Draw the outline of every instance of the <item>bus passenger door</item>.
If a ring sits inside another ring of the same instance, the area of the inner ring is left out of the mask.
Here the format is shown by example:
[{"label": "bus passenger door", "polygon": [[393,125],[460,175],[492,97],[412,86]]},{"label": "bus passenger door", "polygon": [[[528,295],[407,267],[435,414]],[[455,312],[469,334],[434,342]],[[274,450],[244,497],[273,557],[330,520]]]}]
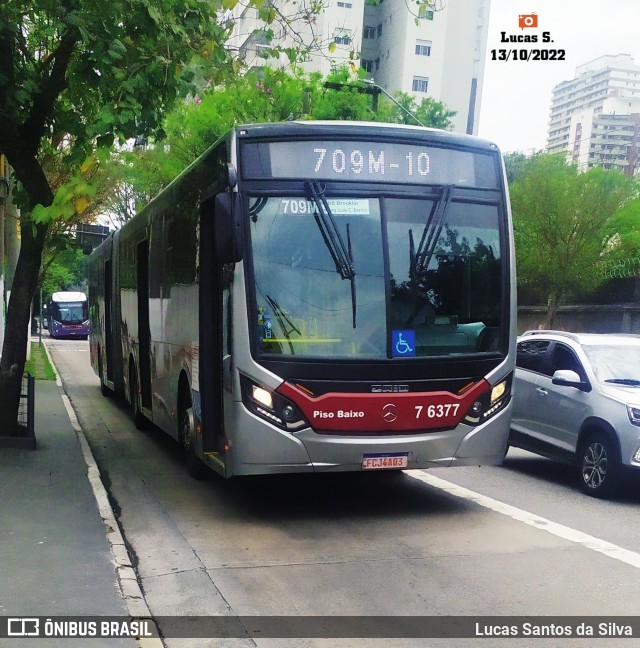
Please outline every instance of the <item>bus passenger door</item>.
[{"label": "bus passenger door", "polygon": [[139,364],[141,403],[144,409],[151,410],[152,406],[151,399],[151,361],[149,307],[149,245],[147,240],[140,242],[137,247],[137,288],[138,310]]},{"label": "bus passenger door", "polygon": [[203,452],[216,462],[221,470],[224,463],[225,441],[224,418],[224,391],[223,366],[225,350],[223,330],[226,330],[226,321],[228,300],[223,298],[223,269],[217,262],[215,252],[214,225],[215,209],[213,195],[201,204],[200,221],[199,272],[199,382],[202,413],[202,434]]},{"label": "bus passenger door", "polygon": [[113,353],[112,349],[113,345],[112,308],[112,283],[113,279],[112,268],[112,259],[110,258],[104,262],[104,311],[104,343],[106,358],[106,377],[113,389]]}]

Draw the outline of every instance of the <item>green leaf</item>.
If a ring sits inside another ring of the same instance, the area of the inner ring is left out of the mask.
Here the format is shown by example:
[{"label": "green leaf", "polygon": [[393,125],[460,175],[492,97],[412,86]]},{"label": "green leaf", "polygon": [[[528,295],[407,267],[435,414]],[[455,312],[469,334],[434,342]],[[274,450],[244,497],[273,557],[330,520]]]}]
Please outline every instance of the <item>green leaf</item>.
[{"label": "green leaf", "polygon": [[45,223],[51,221],[51,212],[50,208],[45,207],[41,204],[37,204],[31,211],[31,218],[34,223]]},{"label": "green leaf", "polygon": [[156,7],[149,5],[147,8],[149,14],[153,21],[157,24],[161,24],[162,20],[162,17],[160,13]]},{"label": "green leaf", "polygon": [[268,6],[261,6],[258,12],[259,19],[267,24],[271,24],[274,22],[277,15],[275,8]]}]

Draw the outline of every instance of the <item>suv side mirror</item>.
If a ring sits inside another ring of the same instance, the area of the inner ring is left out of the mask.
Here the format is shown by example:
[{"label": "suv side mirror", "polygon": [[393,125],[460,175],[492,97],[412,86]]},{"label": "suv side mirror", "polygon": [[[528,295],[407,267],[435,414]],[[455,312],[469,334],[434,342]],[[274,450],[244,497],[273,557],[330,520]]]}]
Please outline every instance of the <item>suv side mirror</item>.
[{"label": "suv side mirror", "polygon": [[242,220],[241,197],[237,192],[226,191],[215,195],[214,217],[214,233],[216,253],[216,260],[221,264],[238,262],[242,260],[244,249],[244,241]]},{"label": "suv side mirror", "polygon": [[579,374],[572,370],[557,370],[552,377],[552,384],[562,386],[573,387],[582,391],[588,392],[591,391],[591,385],[587,382],[581,380]]}]

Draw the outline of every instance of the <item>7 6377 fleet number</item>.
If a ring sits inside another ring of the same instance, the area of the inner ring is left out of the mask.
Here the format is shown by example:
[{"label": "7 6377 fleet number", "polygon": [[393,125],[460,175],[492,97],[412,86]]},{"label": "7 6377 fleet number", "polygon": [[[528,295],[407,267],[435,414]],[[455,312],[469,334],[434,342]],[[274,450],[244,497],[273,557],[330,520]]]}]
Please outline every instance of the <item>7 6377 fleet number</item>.
[{"label": "7 6377 fleet number", "polygon": [[450,403],[448,404],[442,404],[423,406],[421,405],[415,406],[416,419],[425,418],[431,419],[438,418],[445,418],[456,415],[460,406],[458,403]]}]

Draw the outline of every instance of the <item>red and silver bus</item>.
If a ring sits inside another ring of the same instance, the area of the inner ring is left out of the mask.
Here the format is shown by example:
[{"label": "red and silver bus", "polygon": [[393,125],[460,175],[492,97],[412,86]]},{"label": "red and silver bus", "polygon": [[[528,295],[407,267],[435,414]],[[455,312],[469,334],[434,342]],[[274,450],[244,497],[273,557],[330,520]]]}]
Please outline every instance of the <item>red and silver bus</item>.
[{"label": "red and silver bus", "polygon": [[90,259],[91,360],[105,393],[118,392],[130,403],[136,424],[151,422],[179,441],[189,472],[198,477],[206,464],[225,477],[266,473],[376,470],[501,463],[509,429],[515,336],[515,274],[511,219],[502,157],[496,145],[474,137],[418,127],[368,123],[308,121],[237,126],[193,163],[142,211],[95,250]]}]

